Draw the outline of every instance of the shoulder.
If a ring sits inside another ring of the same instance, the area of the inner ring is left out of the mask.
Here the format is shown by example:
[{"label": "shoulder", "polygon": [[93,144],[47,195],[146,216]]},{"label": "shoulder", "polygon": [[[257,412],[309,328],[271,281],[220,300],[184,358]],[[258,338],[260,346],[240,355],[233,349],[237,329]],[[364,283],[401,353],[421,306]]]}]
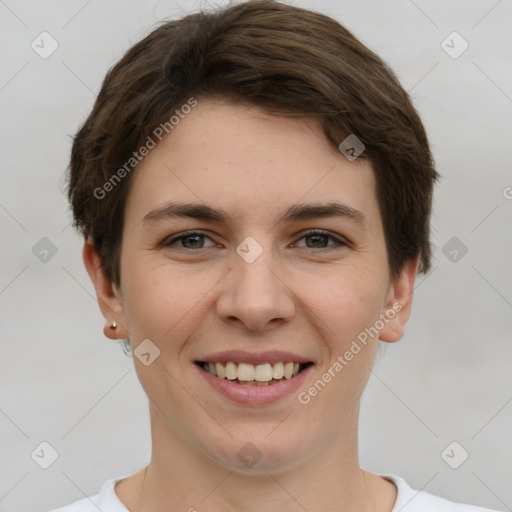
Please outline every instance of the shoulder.
[{"label": "shoulder", "polygon": [[454,502],[426,492],[412,489],[403,478],[392,475],[379,475],[394,483],[397,488],[397,497],[396,502],[391,512],[479,512],[498,512],[493,510],[466,504]]},{"label": "shoulder", "polygon": [[128,512],[128,510],[122,503],[117,496],[114,490],[115,484],[128,476],[123,476],[107,480],[102,486],[98,494],[88,497],[80,499],[68,505],[49,511],[50,512],[98,512],[98,510],[102,510],[104,512]]}]

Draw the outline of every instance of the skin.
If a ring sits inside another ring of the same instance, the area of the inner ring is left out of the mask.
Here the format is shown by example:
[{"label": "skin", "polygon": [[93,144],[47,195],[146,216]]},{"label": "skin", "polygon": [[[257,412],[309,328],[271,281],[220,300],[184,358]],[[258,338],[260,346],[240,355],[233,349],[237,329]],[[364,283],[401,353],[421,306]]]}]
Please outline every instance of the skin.
[{"label": "skin", "polygon": [[[408,262],[399,276],[391,279],[371,163],[362,159],[351,162],[327,142],[317,121],[273,116],[253,106],[200,98],[198,104],[138,166],[126,206],[121,257],[121,286],[115,287],[103,274],[98,253],[89,240],[84,244],[83,257],[106,321],[105,334],[114,340],[129,337],[134,350],[148,337],[160,350],[160,355],[147,367],[134,357],[136,373],[149,399],[153,451],[149,467],[115,485],[115,492],[130,511],[197,510],[202,512],[279,510],[285,512],[324,510],[390,512],[397,496],[394,484],[359,467],[357,433],[360,397],[370,374],[378,341],[394,342],[400,339],[409,314],[418,259]],[[298,402],[296,393],[268,406],[239,405],[218,394],[198,377],[192,362],[209,353],[238,348],[253,352],[281,348],[307,357],[316,365],[299,391],[307,390],[350,346],[353,340],[398,301],[403,308],[306,406]],[[145,214],[170,201],[202,203],[225,210],[232,218],[228,223],[172,217],[143,225]],[[293,204],[339,202],[361,212],[367,220],[362,224],[344,216],[279,222],[285,210]],[[248,263],[236,253],[236,247],[250,235],[264,250],[254,262]],[[237,459],[237,452],[249,441],[263,454],[256,465],[248,469]],[[162,241],[188,230],[199,230],[206,236],[165,245]],[[320,229],[347,243],[339,245],[330,237],[304,237],[305,230]],[[119,324],[115,330],[108,327],[114,319]]]}]

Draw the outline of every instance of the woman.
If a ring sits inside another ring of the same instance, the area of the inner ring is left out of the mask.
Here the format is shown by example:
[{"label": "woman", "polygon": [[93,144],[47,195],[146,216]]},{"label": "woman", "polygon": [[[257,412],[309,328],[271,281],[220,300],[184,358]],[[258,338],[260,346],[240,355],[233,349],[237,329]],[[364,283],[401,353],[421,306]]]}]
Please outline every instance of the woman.
[{"label": "woman", "polygon": [[313,12],[265,0],[253,1],[165,23],[132,48],[108,74],[90,116],[75,137],[70,164],[69,195],[76,223],[85,237],[83,257],[106,322],[104,332],[109,338],[130,340],[138,378],[149,399],[153,451],[150,464],[135,474],[108,480],[98,494],[57,511],[263,511],[484,511],[411,489],[403,479],[392,475],[377,475],[359,468],[357,434],[360,397],[369,377],[378,342],[398,342],[410,313],[415,276],[430,267],[429,217],[436,174],[425,130],[408,97],[386,65],[334,20]]}]

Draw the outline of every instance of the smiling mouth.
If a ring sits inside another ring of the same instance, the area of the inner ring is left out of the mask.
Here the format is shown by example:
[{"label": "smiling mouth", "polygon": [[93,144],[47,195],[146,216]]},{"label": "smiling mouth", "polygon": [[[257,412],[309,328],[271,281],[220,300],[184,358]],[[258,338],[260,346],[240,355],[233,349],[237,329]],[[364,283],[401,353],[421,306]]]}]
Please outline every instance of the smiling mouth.
[{"label": "smiling mouth", "polygon": [[235,363],[231,361],[223,362],[212,362],[196,361],[195,364],[199,366],[202,370],[220,379],[227,380],[243,386],[267,386],[277,384],[282,381],[292,379],[313,363],[278,362],[273,364],[267,363],[256,365],[245,363]]}]

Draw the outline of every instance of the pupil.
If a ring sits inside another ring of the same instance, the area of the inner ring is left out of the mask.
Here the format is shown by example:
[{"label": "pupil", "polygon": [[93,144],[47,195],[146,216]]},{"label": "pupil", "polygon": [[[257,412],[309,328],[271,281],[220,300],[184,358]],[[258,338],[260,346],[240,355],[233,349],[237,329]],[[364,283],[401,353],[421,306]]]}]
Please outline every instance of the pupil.
[{"label": "pupil", "polygon": [[[314,241],[312,246],[315,247],[319,247],[319,246],[323,247],[327,246],[323,243],[318,244],[317,242],[320,240],[322,241],[320,242],[325,242],[327,241],[327,237],[324,235],[310,235],[308,238],[311,240],[316,240]],[[309,245],[308,245],[308,246],[312,247]]]},{"label": "pupil", "polygon": [[192,240],[191,246],[193,247],[197,247],[201,245],[202,241],[202,236],[200,235],[192,235],[183,239],[184,244],[185,243],[188,241]]}]

